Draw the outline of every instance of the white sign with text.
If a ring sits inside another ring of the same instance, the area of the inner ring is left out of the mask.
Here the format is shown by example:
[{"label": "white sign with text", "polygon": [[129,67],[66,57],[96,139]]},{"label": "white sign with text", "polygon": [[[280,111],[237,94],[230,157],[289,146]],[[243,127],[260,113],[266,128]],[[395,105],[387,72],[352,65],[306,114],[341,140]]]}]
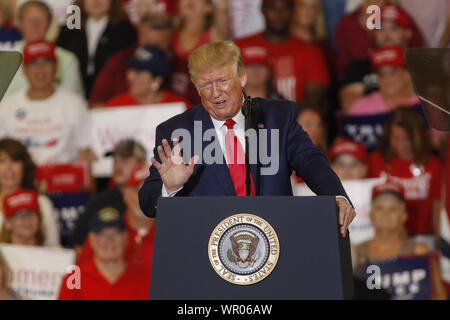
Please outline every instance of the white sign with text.
[{"label": "white sign with text", "polygon": [[67,268],[75,263],[75,250],[46,247],[27,246],[7,244],[0,244],[0,250],[11,270],[10,287],[18,294],[25,299],[40,300],[57,300],[62,280],[66,275]]},{"label": "white sign with text", "polygon": [[[374,230],[369,215],[371,203],[372,188],[376,185],[383,183],[386,178],[379,178],[375,179],[349,180],[342,181],[343,186],[354,206],[357,214],[355,218],[349,227],[351,245],[356,245],[368,240],[374,236]],[[293,191],[295,196],[308,196],[315,195],[308,187],[305,183],[293,183]]]},{"label": "white sign with text", "polygon": [[142,106],[133,106],[93,109],[89,111],[91,128],[90,135],[91,147],[99,160],[93,163],[92,170],[93,177],[107,177],[111,175],[112,169],[112,159],[103,156],[107,152],[113,150],[115,145],[122,140],[131,138],[141,143],[147,151],[148,161],[153,155],[153,150],[155,141],[156,127],[162,122],[186,110],[185,103],[167,103]]}]

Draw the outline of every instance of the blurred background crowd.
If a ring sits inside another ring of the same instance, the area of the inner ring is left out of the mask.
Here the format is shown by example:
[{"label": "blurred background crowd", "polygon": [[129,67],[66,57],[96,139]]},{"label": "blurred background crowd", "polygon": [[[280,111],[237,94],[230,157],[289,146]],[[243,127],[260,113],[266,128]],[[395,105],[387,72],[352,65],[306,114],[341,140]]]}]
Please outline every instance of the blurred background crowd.
[{"label": "blurred background crowd", "polygon": [[[0,0],[0,50],[22,51],[24,60],[0,104],[0,243],[20,245],[62,247],[76,250],[76,262],[81,268],[86,289],[72,290],[62,283],[59,299],[143,299],[147,297],[153,246],[154,220],[144,216],[139,207],[137,192],[148,173],[149,153],[137,140],[127,139],[119,142],[108,155],[114,160],[111,177],[99,179],[90,174],[89,165],[101,156],[91,149],[88,132],[89,112],[93,109],[181,102],[187,109],[200,103],[199,96],[189,77],[187,63],[189,55],[198,47],[211,41],[232,40],[239,46],[248,70],[247,94],[253,97],[294,100],[298,107],[298,121],[307,132],[315,145],[328,155],[333,169],[343,181],[385,177],[385,181],[373,188],[369,212],[374,231],[372,238],[354,246],[355,278],[365,263],[407,255],[431,254],[432,298],[446,299],[449,286],[441,278],[439,259],[442,250],[450,251],[447,243],[443,244],[440,232],[441,211],[450,214],[449,201],[450,148],[448,134],[431,128],[426,122],[405,63],[404,51],[412,47],[445,48],[450,45],[450,0],[368,0],[80,0],[48,1]],[[82,191],[86,194],[68,232],[52,191],[69,193]],[[347,117],[354,119],[377,119],[379,125],[372,144],[342,130],[342,121]],[[21,296],[8,286],[8,275],[11,271],[0,250],[0,299],[15,299]],[[75,181],[72,190],[51,190],[49,184],[58,173],[60,178],[73,173]],[[80,29],[70,27],[66,22],[66,7],[73,3],[81,9]],[[371,15],[366,9],[372,4],[380,7],[381,29],[370,30],[366,23]],[[293,173],[293,184],[302,184],[302,180]]]}]

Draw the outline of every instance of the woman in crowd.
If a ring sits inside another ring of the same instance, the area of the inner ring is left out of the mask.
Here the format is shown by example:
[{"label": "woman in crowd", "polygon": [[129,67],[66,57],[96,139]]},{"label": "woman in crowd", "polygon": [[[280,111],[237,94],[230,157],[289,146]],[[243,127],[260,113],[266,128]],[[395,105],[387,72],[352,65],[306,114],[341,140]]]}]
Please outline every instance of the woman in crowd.
[{"label": "woman in crowd", "polygon": [[128,68],[127,73],[127,80],[130,90],[126,93],[114,97],[107,102],[106,106],[110,107],[119,106],[145,105],[162,103],[179,102],[183,102],[187,108],[191,107],[190,102],[178,95],[164,88],[169,73],[170,65],[169,59],[163,50],[153,45],[147,45],[137,48],[133,58],[127,61]]},{"label": "woman in crowd", "polygon": [[373,51],[371,59],[371,63],[378,77],[379,90],[368,95],[360,98],[349,108],[348,113],[352,115],[370,115],[388,112],[402,106],[417,106],[420,102],[414,91],[410,76],[406,68],[404,58],[404,48],[397,46],[379,48]]},{"label": "woman in crowd", "polygon": [[[362,276],[364,267],[377,261],[391,259],[407,255],[423,255],[429,253],[429,249],[425,244],[415,241],[407,236],[405,231],[404,224],[407,218],[407,211],[404,196],[404,190],[400,185],[393,183],[386,183],[386,184],[375,186],[372,193],[372,201],[370,215],[371,220],[375,230],[375,234],[372,239],[356,246],[354,253],[356,276]],[[431,275],[434,281],[431,287],[433,287],[432,297],[435,299],[446,299],[446,294],[441,279],[438,266],[438,262],[433,256],[431,263]]]},{"label": "woman in crowd", "polygon": [[196,104],[200,102],[199,95],[190,80],[187,64],[190,54],[197,48],[206,43],[225,40],[230,38],[230,31],[228,11],[228,0],[218,0],[214,2],[211,0],[178,0],[178,25],[173,36],[174,63],[172,70],[171,88],[180,95],[188,99],[192,104]]},{"label": "woman in crowd", "polygon": [[8,264],[6,260],[0,250],[0,300],[21,300],[21,297],[10,288],[9,289],[9,284],[8,282],[10,278],[11,272],[11,271]]},{"label": "woman in crowd", "polygon": [[42,228],[42,220],[38,200],[38,194],[36,191],[28,189],[20,189],[12,193],[8,194],[3,197],[3,209],[5,220],[0,233],[0,242],[18,245],[43,246],[45,239]]},{"label": "woman in crowd", "polygon": [[280,97],[275,88],[273,81],[272,65],[266,48],[259,46],[249,46],[247,47],[241,47],[241,54],[247,69],[247,83],[245,87],[245,92],[248,96],[275,99],[279,99]]},{"label": "woman in crowd", "polygon": [[[3,202],[4,197],[9,194],[15,192],[20,189],[36,190],[35,182],[35,175],[36,167],[31,158],[25,146],[21,143],[12,139],[6,138],[0,140],[0,228],[4,223],[5,216]],[[58,216],[49,198],[43,195],[39,195],[38,200],[42,215],[42,223],[44,231],[45,240],[44,244],[50,246],[59,246],[60,242],[59,235]]]},{"label": "woman in crowd", "polygon": [[409,235],[418,237],[421,241],[425,241],[431,249],[439,239],[439,222],[441,187],[441,177],[442,165],[440,159],[433,155],[423,119],[415,110],[408,108],[400,108],[392,112],[384,124],[380,142],[379,150],[372,153],[369,158],[370,176],[375,177],[386,176],[393,181],[403,186],[405,190],[405,197],[408,215],[406,222],[406,229]]},{"label": "woman in crowd", "polygon": [[321,50],[327,62],[330,75],[335,75],[335,55],[331,48],[326,41],[326,30],[325,19],[321,2],[320,0],[298,0],[295,2],[295,6],[291,29],[291,34],[296,37],[306,42],[312,43],[318,46]]},{"label": "woman in crowd", "polygon": [[134,28],[130,23],[120,1],[121,0],[77,0],[74,4],[79,6],[81,10],[81,29],[69,29],[63,25],[56,45],[73,52],[79,60],[80,64],[80,71],[83,80],[86,97],[89,97],[92,87],[95,78],[103,66],[112,55],[121,49],[131,46],[136,40],[136,34]]}]

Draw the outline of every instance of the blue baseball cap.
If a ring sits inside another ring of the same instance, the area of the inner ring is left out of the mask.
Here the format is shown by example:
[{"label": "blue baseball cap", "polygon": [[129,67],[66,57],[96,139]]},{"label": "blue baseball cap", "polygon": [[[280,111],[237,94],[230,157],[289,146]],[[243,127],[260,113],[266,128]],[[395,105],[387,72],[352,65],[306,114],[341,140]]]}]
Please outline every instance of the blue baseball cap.
[{"label": "blue baseball cap", "polygon": [[97,233],[105,228],[110,227],[114,227],[121,231],[125,231],[126,227],[123,217],[118,208],[111,206],[106,206],[101,208],[91,217],[90,222],[89,228],[91,232]]},{"label": "blue baseball cap", "polygon": [[170,65],[169,58],[163,50],[153,45],[145,45],[137,48],[133,58],[126,60],[126,63],[130,68],[141,71],[151,71],[149,72],[160,74],[164,77],[168,76]]}]

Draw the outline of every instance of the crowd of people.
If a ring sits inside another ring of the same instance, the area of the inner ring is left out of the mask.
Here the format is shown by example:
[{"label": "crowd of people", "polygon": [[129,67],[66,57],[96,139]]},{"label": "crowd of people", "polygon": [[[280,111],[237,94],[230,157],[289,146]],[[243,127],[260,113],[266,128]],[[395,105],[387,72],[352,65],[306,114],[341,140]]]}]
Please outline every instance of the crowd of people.
[{"label": "crowd of people", "polygon": [[[239,47],[248,72],[245,92],[252,97],[293,100],[297,103],[298,121],[318,148],[327,155],[334,170],[342,181],[386,177],[386,184],[374,188],[370,217],[375,229],[375,237],[355,247],[356,271],[367,262],[410,254],[424,254],[440,248],[440,212],[448,204],[450,183],[441,172],[450,172],[450,152],[449,135],[432,128],[426,123],[405,62],[405,50],[414,47],[448,47],[450,43],[450,0],[431,0],[424,11],[420,0],[381,0],[335,1],[340,5],[330,6],[331,0],[260,0],[262,23],[256,33],[243,35],[244,22],[235,20],[249,7],[246,0],[74,0],[81,12],[81,29],[72,29],[65,25],[55,29],[52,2],[37,0],[22,1],[0,0],[0,48],[23,52],[23,62],[0,103],[0,242],[21,245],[61,247],[59,218],[52,202],[34,183],[39,166],[80,161],[91,163],[100,158],[92,151],[88,134],[88,114],[91,109],[181,102],[188,109],[200,103],[199,94],[189,78],[188,58],[195,49],[209,42],[233,40]],[[106,187],[93,183],[91,189],[92,197],[77,221],[71,244],[86,280],[81,290],[69,290],[62,281],[59,299],[146,299],[148,295],[153,247],[154,219],[147,218],[139,208],[138,191],[148,173],[148,151],[137,140],[127,139],[118,143],[110,155],[113,159],[113,170]],[[369,150],[364,143],[343,135],[337,123],[338,115],[370,116],[385,114],[376,150]],[[8,264],[0,252],[0,298],[11,299],[21,298],[7,286]],[[367,10],[371,4],[380,6],[381,29],[370,30],[365,22],[371,17]],[[432,271],[435,281],[433,298],[447,298],[441,279],[438,263],[434,261]],[[304,183],[293,172],[293,182]],[[247,20],[254,19],[248,11]]]}]

